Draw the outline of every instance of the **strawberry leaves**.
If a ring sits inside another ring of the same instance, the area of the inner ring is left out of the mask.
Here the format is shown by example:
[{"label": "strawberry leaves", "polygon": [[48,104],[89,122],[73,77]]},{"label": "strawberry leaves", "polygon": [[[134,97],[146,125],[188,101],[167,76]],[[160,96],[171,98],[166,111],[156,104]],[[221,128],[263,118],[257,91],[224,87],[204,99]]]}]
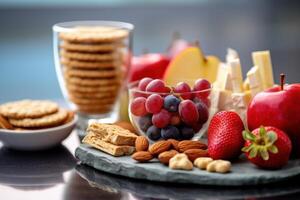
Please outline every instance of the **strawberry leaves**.
[{"label": "strawberry leaves", "polygon": [[249,158],[256,158],[254,157],[259,156],[264,160],[269,160],[269,152],[274,154],[278,153],[278,148],[274,145],[278,138],[277,135],[274,131],[266,131],[266,129],[262,126],[261,126],[257,135],[254,134],[248,130],[243,131],[242,133],[244,140],[249,142],[250,144],[249,145],[242,148],[243,153],[244,152],[249,153]]}]

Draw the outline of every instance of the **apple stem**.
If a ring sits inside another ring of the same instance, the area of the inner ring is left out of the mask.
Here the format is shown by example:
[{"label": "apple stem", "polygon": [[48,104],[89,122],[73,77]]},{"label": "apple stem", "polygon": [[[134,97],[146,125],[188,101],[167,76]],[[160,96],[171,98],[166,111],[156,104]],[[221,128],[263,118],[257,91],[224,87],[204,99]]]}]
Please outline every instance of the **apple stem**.
[{"label": "apple stem", "polygon": [[200,51],[203,56],[204,60],[204,62],[207,62],[207,59],[204,54],[200,45],[200,43],[197,39],[194,43],[195,46],[199,48]]},{"label": "apple stem", "polygon": [[284,88],[285,79],[285,75],[286,74],[282,73],[280,75],[280,82],[281,90],[285,89]]}]

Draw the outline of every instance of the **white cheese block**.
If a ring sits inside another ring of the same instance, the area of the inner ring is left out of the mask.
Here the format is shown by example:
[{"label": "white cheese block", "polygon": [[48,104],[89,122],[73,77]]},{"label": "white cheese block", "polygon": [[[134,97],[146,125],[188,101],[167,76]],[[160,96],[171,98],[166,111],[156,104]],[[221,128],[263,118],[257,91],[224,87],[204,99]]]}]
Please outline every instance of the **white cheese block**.
[{"label": "white cheese block", "polygon": [[260,87],[253,87],[255,88],[250,88],[250,90],[252,98],[257,94],[260,92],[262,92],[264,89]]},{"label": "white cheese block", "polygon": [[235,59],[239,58],[239,56],[236,50],[232,49],[233,48],[228,48],[227,51],[226,57],[226,61],[227,63],[233,59]]},{"label": "white cheese block", "polygon": [[258,51],[252,53],[253,64],[258,67],[261,77],[263,77],[262,82],[264,90],[265,89],[272,87],[274,84],[273,72],[271,60],[270,53],[269,51]]},{"label": "white cheese block", "polygon": [[232,83],[233,89],[232,87],[233,92],[242,92],[243,90],[243,80],[241,67],[240,60],[238,59],[233,59],[228,62],[228,70],[232,79]]},{"label": "white cheese block", "polygon": [[258,87],[263,88],[261,75],[260,74],[259,70],[257,66],[252,67],[249,71],[248,70],[247,77],[249,81],[249,85],[250,89],[252,88],[256,88]]},{"label": "white cheese block", "polygon": [[228,70],[228,66],[224,63],[220,63],[219,67],[216,81],[214,85],[214,87],[215,87],[221,90],[232,90],[233,88],[232,84],[232,80]]},{"label": "white cheese block", "polygon": [[217,89],[216,88],[212,90],[211,97],[211,107],[216,108],[220,110],[228,110],[232,108],[232,101],[231,96],[232,92],[227,90],[223,90]]},{"label": "white cheese block", "polygon": [[251,92],[249,91],[245,91],[247,92],[237,93],[232,93],[232,103],[234,108],[247,108],[248,105],[251,99]]}]

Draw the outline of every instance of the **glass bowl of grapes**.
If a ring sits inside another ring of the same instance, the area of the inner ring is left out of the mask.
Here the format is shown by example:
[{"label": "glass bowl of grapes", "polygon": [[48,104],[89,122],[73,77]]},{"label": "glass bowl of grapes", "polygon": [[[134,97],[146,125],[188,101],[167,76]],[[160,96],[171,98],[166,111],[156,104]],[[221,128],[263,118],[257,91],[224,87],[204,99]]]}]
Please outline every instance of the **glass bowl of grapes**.
[{"label": "glass bowl of grapes", "polygon": [[139,81],[131,83],[129,86],[129,119],[140,135],[145,135],[151,142],[164,139],[189,140],[191,139],[196,140],[202,137],[207,130],[207,126],[209,119],[211,85],[210,82],[204,79],[199,79],[192,83],[194,84],[189,84],[183,81],[178,82],[175,86],[166,85],[164,81],[159,79],[144,78]]}]

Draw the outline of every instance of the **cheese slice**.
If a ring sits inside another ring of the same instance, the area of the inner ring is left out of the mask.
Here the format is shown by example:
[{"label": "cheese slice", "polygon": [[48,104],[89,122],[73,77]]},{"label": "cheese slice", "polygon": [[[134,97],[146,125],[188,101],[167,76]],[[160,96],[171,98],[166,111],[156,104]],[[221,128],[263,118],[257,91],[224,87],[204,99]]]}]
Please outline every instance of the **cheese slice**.
[{"label": "cheese slice", "polygon": [[223,90],[217,89],[216,88],[212,90],[211,97],[211,107],[216,108],[220,110],[227,110],[232,109],[232,101],[231,96],[232,92],[227,90]]},{"label": "cheese slice", "polygon": [[252,98],[253,97],[258,93],[264,90],[262,82],[262,79],[259,70],[257,66],[253,66],[249,71],[248,70],[247,77],[249,81],[249,85],[251,93]]},{"label": "cheese slice", "polygon": [[232,87],[233,92],[242,92],[243,90],[243,80],[241,66],[240,61],[237,57],[236,59],[233,59],[228,62],[228,70],[232,79],[232,83],[233,89]]},{"label": "cheese slice", "polygon": [[247,108],[249,103],[251,99],[251,92],[249,91],[245,91],[247,92],[237,93],[232,93],[232,101],[233,107],[238,108]]},{"label": "cheese slice", "polygon": [[249,71],[248,70],[247,77],[249,81],[249,86],[251,90],[251,88],[255,88],[259,87],[263,89],[262,80],[259,70],[257,66],[252,67]]},{"label": "cheese slice", "polygon": [[239,57],[239,56],[236,50],[232,49],[233,48],[228,48],[227,51],[226,57],[226,61],[227,63],[234,59],[240,58]]},{"label": "cheese slice", "polygon": [[245,91],[250,90],[249,80],[250,79],[246,78],[243,83],[243,90]]},{"label": "cheese slice", "polygon": [[221,63],[219,66],[217,77],[217,81],[215,82],[214,87],[215,87],[221,90],[232,90],[232,80],[228,70],[228,66],[224,63]]},{"label": "cheese slice", "polygon": [[265,89],[272,87],[274,84],[273,72],[271,60],[270,53],[269,51],[257,51],[252,53],[253,64],[258,67],[261,77],[263,77],[262,82],[264,90]]}]

